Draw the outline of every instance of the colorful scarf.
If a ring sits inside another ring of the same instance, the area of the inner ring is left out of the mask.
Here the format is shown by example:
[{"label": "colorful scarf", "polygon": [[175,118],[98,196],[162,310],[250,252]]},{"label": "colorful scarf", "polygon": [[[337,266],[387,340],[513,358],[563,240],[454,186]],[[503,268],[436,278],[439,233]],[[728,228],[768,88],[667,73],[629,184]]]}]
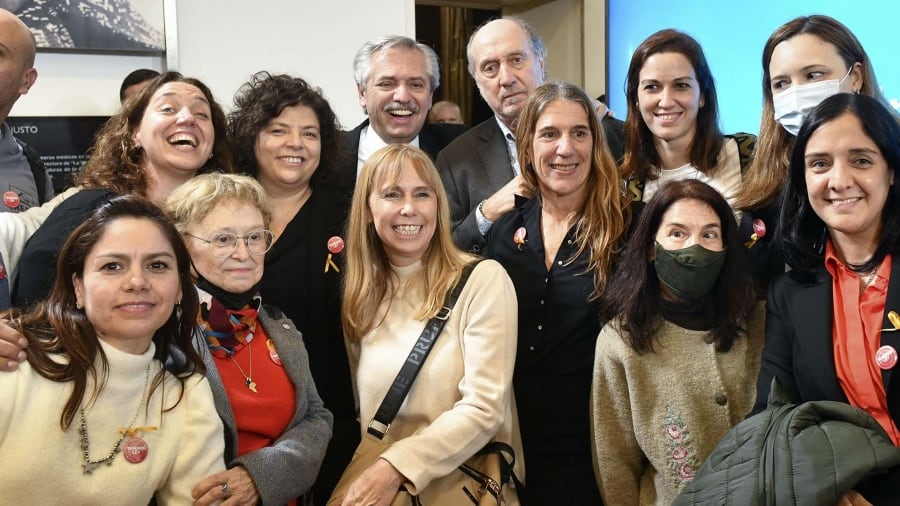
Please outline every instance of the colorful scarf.
[{"label": "colorful scarf", "polygon": [[198,325],[207,342],[208,347],[213,355],[220,358],[228,358],[252,341],[256,329],[258,312],[262,299],[257,295],[249,303],[239,310],[232,310],[228,309],[214,297],[201,289],[198,289],[200,308],[197,318]]}]

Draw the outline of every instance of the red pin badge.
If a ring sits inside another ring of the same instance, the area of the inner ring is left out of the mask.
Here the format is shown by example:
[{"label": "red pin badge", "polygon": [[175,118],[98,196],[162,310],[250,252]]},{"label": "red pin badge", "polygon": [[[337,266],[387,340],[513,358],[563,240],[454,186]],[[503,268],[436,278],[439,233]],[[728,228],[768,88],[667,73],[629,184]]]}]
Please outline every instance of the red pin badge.
[{"label": "red pin badge", "polygon": [[132,463],[139,463],[145,460],[148,454],[148,444],[141,438],[136,436],[127,440],[124,444],[123,453],[126,460]]},{"label": "red pin badge", "polygon": [[889,345],[883,345],[876,351],[875,355],[876,365],[883,370],[890,370],[898,363],[898,354],[895,348]]},{"label": "red pin badge", "polygon": [[333,236],[327,240],[327,248],[331,254],[337,254],[341,252],[344,248],[344,242],[342,238],[338,236]]},{"label": "red pin badge", "polygon": [[13,209],[19,207],[21,200],[19,196],[16,192],[12,191],[6,191],[3,195],[3,201],[5,205],[9,208]]},{"label": "red pin badge", "polygon": [[271,339],[267,339],[266,344],[269,352],[269,356],[272,361],[276,364],[280,366],[282,365],[280,358]]},{"label": "red pin badge", "polygon": [[763,238],[766,234],[766,228],[765,224],[762,220],[757,218],[753,220],[752,225],[753,230],[757,238]]}]

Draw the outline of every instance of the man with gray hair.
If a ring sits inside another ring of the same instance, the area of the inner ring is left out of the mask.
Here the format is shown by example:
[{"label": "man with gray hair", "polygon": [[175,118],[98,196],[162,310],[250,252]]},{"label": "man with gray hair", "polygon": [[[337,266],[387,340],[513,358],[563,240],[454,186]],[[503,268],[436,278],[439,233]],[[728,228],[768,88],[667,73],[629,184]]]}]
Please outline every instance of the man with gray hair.
[{"label": "man with gray hair", "polygon": [[[516,152],[515,132],[518,118],[529,94],[543,82],[545,77],[544,63],[546,52],[542,41],[528,24],[516,17],[491,20],[478,28],[470,37],[467,48],[468,69],[476,84],[482,97],[494,112],[494,116],[474,127],[458,138],[438,155],[437,164],[444,185],[448,194],[454,241],[460,248],[479,254],[484,243],[484,237],[494,221],[515,208],[515,195],[523,195],[523,182]],[[623,153],[622,138],[622,122],[605,117],[602,123],[613,158],[620,159]]]},{"label": "man with gray hair", "polygon": [[363,164],[373,152],[386,145],[396,143],[404,143],[413,145],[428,153],[432,158],[451,141],[466,130],[463,126],[457,125],[426,123],[427,114],[431,107],[433,94],[440,82],[440,71],[437,53],[429,47],[404,36],[384,36],[365,43],[355,56],[353,67],[360,103],[369,118],[346,134],[346,146],[349,153],[355,154],[356,164],[345,171],[345,193],[351,194],[358,174]]}]

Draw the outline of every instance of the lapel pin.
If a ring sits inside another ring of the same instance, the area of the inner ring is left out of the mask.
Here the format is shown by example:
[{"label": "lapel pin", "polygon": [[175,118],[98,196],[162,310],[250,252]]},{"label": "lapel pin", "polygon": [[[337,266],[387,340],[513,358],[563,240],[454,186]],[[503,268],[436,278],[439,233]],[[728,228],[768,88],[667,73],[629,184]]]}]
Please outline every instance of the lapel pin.
[{"label": "lapel pin", "polygon": [[513,240],[519,250],[522,250],[526,242],[526,238],[527,232],[524,226],[517,228],[514,234]]}]

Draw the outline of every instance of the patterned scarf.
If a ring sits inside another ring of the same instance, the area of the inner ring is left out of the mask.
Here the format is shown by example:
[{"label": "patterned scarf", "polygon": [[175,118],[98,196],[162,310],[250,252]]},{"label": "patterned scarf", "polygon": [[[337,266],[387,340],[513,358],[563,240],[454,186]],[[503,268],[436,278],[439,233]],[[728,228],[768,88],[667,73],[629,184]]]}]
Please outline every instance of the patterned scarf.
[{"label": "patterned scarf", "polygon": [[208,347],[213,355],[220,358],[227,358],[247,345],[252,341],[256,329],[258,311],[261,304],[261,299],[258,295],[252,299],[249,304],[238,310],[232,310],[228,309],[214,297],[201,289],[197,289],[200,301],[200,309],[197,319],[200,330],[206,339]]}]

